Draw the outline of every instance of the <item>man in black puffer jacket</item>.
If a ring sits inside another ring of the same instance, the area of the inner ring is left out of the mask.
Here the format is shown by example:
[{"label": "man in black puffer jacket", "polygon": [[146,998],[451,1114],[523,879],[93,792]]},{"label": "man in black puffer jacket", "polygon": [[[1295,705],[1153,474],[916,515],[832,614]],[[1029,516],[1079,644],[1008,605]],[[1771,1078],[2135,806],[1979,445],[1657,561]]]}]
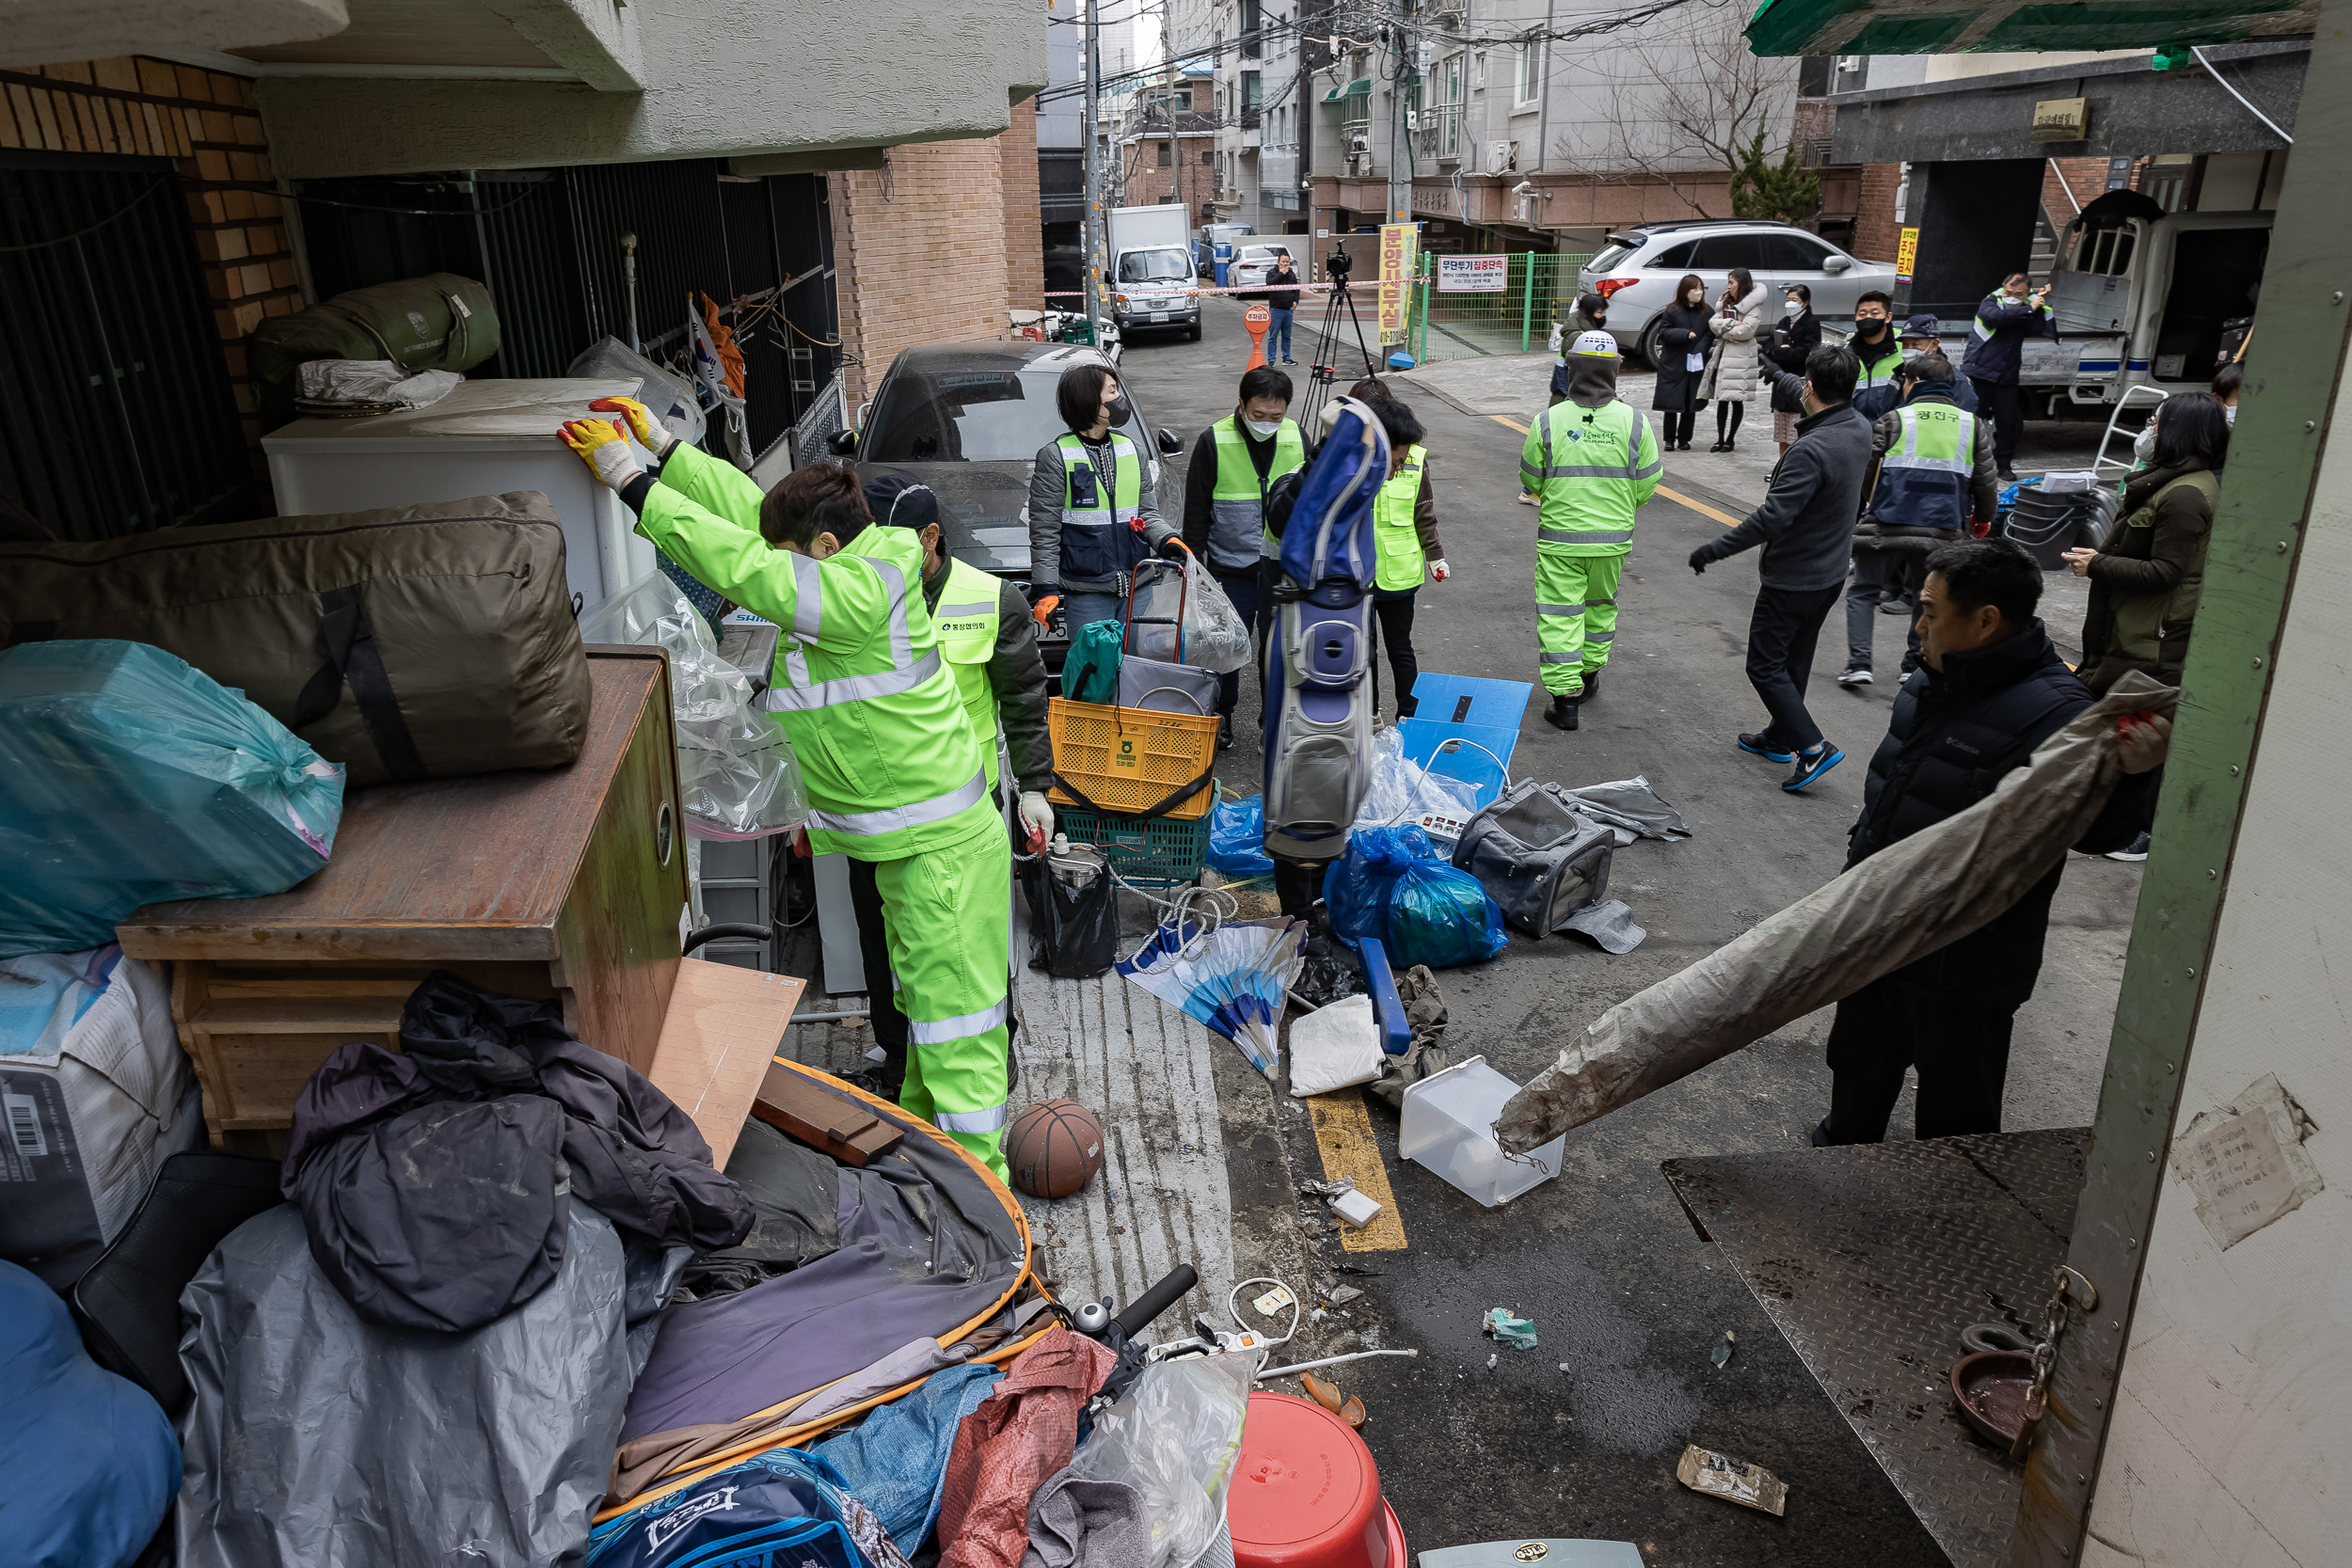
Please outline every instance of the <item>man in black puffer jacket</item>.
[{"label": "man in black puffer jacket", "polygon": [[[1948,544],[1928,558],[1919,625],[1923,661],[1898,694],[1889,732],[1871,760],[1863,810],[1851,831],[1848,867],[1975,804],[2094,698],[2060,658],[2035,615],[2042,577],[2035,562],[2010,540],[1988,539]],[[1919,1071],[1915,1134],[1921,1138],[1998,1131],[2013,1016],[2033,992],[2061,862],[2015,904],[1980,929],[1867,985],[1839,1003],[1826,1050],[1835,1076],[1832,1109],[1811,1136],[1816,1145],[1881,1142],[1909,1067]],[[2123,847],[2150,824],[2169,723],[2160,721],[2135,728],[2122,742],[2125,776],[2075,849],[2094,854]]]}]

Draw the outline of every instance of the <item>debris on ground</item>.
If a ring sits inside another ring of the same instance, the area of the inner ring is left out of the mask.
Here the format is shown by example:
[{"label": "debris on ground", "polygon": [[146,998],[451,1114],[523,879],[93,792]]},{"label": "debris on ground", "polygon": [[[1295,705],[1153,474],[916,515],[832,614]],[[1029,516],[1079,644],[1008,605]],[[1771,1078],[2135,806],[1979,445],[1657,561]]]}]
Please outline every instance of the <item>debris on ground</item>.
[{"label": "debris on ground", "polygon": [[1330,1201],[1331,1207],[1342,1218],[1351,1225],[1360,1227],[1369,1224],[1380,1214],[1384,1206],[1362,1193],[1352,1189]]},{"label": "debris on ground", "polygon": [[1287,1285],[1277,1285],[1274,1289],[1255,1298],[1252,1303],[1253,1307],[1263,1316],[1270,1318],[1287,1307],[1295,1307],[1298,1305],[1296,1298]]},{"label": "debris on ground", "polygon": [[1334,1385],[1311,1371],[1300,1373],[1301,1385],[1308,1396],[1336,1415],[1342,1409],[1343,1398]]},{"label": "debris on ground", "polygon": [[1784,1515],[1788,1490],[1786,1484],[1759,1466],[1739,1461],[1719,1452],[1689,1445],[1677,1464],[1677,1478],[1689,1488],[1779,1517]]},{"label": "debris on ground", "polygon": [[1536,1348],[1537,1337],[1532,1320],[1517,1316],[1501,1307],[1487,1309],[1483,1321],[1483,1332],[1499,1342],[1520,1352]]},{"label": "debris on ground", "polygon": [[1329,1307],[1336,1308],[1362,1296],[1364,1292],[1351,1286],[1338,1285],[1326,1291],[1327,1302]]},{"label": "debris on ground", "polygon": [[1720,1370],[1726,1365],[1731,1358],[1736,1345],[1736,1332],[1726,1329],[1712,1351],[1710,1359],[1715,1367]]}]

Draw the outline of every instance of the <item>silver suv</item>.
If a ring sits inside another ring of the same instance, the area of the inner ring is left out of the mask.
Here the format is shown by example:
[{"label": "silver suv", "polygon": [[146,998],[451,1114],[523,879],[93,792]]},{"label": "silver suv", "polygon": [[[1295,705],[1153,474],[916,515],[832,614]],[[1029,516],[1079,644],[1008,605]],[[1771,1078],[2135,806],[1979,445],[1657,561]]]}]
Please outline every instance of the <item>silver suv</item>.
[{"label": "silver suv", "polygon": [[[1654,332],[1659,313],[1673,303],[1673,288],[1684,275],[1695,273],[1706,282],[1709,309],[1726,285],[1730,269],[1743,266],[1768,291],[1802,282],[1810,288],[1814,312],[1826,324],[1850,324],[1857,296],[1868,291],[1894,292],[1895,265],[1859,260],[1806,230],[1777,221],[1704,219],[1636,225],[1609,235],[1607,245],[1578,274],[1579,293],[1603,292],[1611,301],[1607,326],[1621,347],[1657,364]],[[1767,324],[1780,317],[1782,306],[1776,293],[1768,306]]]}]

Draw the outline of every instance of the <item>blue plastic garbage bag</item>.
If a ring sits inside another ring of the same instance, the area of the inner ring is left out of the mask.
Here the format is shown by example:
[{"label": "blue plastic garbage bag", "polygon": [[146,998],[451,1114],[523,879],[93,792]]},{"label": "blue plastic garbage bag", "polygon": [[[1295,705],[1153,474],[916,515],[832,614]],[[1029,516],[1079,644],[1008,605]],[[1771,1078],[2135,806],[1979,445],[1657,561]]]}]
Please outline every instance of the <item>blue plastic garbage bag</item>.
[{"label": "blue plastic garbage bag", "polygon": [[874,1559],[862,1549],[859,1537],[881,1532],[873,1515],[851,1498],[829,1465],[799,1451],[779,1449],[761,1454],[608,1521],[593,1532],[586,1560],[590,1568],[870,1568]]},{"label": "blue plastic garbage bag", "polygon": [[1351,834],[1347,852],[1327,871],[1324,892],[1334,932],[1352,948],[1366,935],[1380,939],[1394,968],[1422,964],[1434,969],[1490,959],[1509,942],[1500,909],[1472,875],[1454,867],[1436,852],[1425,832],[1415,825],[1367,830]]},{"label": "blue plastic garbage bag", "polygon": [[1124,626],[1119,621],[1101,621],[1089,624],[1075,631],[1061,674],[1062,694],[1070,700],[1112,705],[1118,702],[1119,678]]},{"label": "blue plastic garbage bag", "polygon": [[162,900],[271,895],[293,886],[326,864],[340,820],[344,775],[258,706],[167,653],[143,643],[108,640],[35,641],[0,652],[0,958],[94,948],[114,941],[116,923],[142,905]]},{"label": "blue plastic garbage bag", "polygon": [[1264,823],[1263,796],[1219,802],[1212,811],[1206,861],[1212,868],[1228,877],[1241,878],[1269,874],[1274,868],[1273,860],[1263,849]]},{"label": "blue plastic garbage bag", "polygon": [[0,1260],[0,1386],[7,1389],[8,1417],[0,1421],[0,1474],[7,1475],[6,1542],[0,1560],[27,1568],[119,1568],[135,1561],[157,1531],[183,1476],[179,1443],[162,1408],[149,1393],[90,1360],[63,1299],[28,1271]]}]

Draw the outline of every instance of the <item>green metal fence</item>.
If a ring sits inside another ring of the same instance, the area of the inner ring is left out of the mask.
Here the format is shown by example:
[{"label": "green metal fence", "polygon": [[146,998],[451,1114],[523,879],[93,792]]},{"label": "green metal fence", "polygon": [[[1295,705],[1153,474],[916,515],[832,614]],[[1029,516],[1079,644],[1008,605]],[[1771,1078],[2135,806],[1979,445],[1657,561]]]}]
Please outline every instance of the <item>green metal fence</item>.
[{"label": "green metal fence", "polygon": [[1511,355],[1544,351],[1552,322],[1569,314],[1575,297],[1578,270],[1590,260],[1590,253],[1511,253],[1506,256],[1505,286],[1500,291],[1446,293],[1438,288],[1436,256],[1423,257],[1423,275],[1418,285],[1413,341],[1416,357],[1422,362],[1483,356]]}]

